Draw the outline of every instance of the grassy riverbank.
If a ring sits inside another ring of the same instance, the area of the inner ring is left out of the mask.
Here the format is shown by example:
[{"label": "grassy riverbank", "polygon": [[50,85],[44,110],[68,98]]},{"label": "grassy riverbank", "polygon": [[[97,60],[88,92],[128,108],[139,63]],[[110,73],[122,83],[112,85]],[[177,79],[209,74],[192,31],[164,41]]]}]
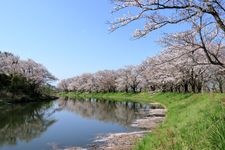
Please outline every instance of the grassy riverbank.
[{"label": "grassy riverbank", "polygon": [[94,98],[109,99],[121,101],[127,100],[143,102],[159,102],[167,108],[167,115],[165,121],[156,129],[151,133],[145,136],[135,147],[135,149],[146,150],[153,149],[157,149],[161,150],[168,149],[178,150],[191,149],[195,150],[204,149],[221,149],[225,149],[225,107],[224,109],[225,94],[214,94],[216,93],[199,94],[161,93],[151,95],[147,93],[140,93],[136,94],[126,93],[94,93],[90,94],[86,93],[61,93],[60,96],[67,96],[71,98]]}]

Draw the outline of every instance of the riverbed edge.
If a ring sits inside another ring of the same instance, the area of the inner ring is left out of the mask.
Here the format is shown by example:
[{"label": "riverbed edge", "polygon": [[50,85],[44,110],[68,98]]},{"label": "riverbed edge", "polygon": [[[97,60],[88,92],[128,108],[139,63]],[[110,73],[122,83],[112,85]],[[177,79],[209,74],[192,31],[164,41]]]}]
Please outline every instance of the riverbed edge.
[{"label": "riverbed edge", "polygon": [[[164,149],[207,149],[212,148],[216,146],[220,146],[225,141],[221,141],[219,137],[225,137],[225,131],[222,131],[224,122],[223,118],[225,117],[225,108],[223,104],[225,100],[224,101],[225,94],[217,93],[197,93],[199,94],[191,93],[160,93],[162,92],[156,93],[143,92],[141,93],[122,93],[118,92],[114,93],[86,93],[70,92],[68,93],[60,93],[61,96],[66,96],[79,99],[86,98],[92,98],[109,100],[122,101],[128,101],[148,103],[155,102],[159,103],[167,109],[167,114],[165,120],[156,128],[150,134],[146,134],[134,147],[135,150]],[[217,129],[221,130],[219,134],[213,134]],[[216,122],[221,122],[221,126],[217,126]],[[197,131],[199,132],[192,132]]]},{"label": "riverbed edge", "polygon": [[[107,96],[107,93],[80,93],[68,92],[66,93],[59,93],[58,96],[71,99],[93,99],[91,98],[102,100],[121,101],[125,101],[138,102],[151,105],[152,110],[148,113],[150,114],[145,114],[149,117],[138,119],[133,121],[130,126],[132,127],[136,127],[142,129],[140,132],[135,132],[137,131],[132,132],[114,133],[110,133],[101,137],[96,137],[92,144],[88,145],[86,148],[76,147],[70,147],[63,150],[129,150],[133,149],[138,142],[147,134],[149,133],[160,125],[165,120],[166,116],[167,109],[166,108],[163,104],[149,100],[143,99],[143,100],[127,97],[115,97]],[[157,111],[161,110],[161,112],[157,112],[151,111],[153,110],[157,110]],[[127,137],[129,138],[129,142],[124,142],[122,141],[127,141]],[[128,137],[132,134],[132,139]],[[155,93],[151,93],[151,95],[154,94]],[[124,94],[128,94],[130,93],[126,93]],[[120,145],[119,147],[117,146]]]}]

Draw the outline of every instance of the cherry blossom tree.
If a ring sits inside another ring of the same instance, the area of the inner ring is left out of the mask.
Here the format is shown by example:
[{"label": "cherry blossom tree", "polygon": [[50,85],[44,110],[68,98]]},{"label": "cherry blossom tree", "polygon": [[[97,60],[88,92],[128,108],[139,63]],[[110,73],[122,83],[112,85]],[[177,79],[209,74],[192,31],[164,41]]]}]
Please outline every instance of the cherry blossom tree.
[{"label": "cherry blossom tree", "polygon": [[129,77],[128,80],[129,86],[132,92],[134,93],[138,91],[139,89],[140,91],[140,86],[139,86],[141,82],[141,78],[140,71],[138,66],[130,66],[126,69],[130,70],[130,73],[128,77]]},{"label": "cherry blossom tree", "polygon": [[69,91],[86,92],[115,92],[116,90],[116,81],[117,75],[116,71],[110,70],[102,70],[104,71],[99,71],[93,74],[87,73],[85,73],[79,76],[75,76],[75,77],[64,80],[63,80],[58,84],[58,88],[65,91]]},{"label": "cherry blossom tree", "polygon": [[93,91],[95,87],[94,82],[95,84],[95,80],[93,74],[87,73],[83,74],[81,76],[73,78],[72,82],[71,83],[71,87],[72,85],[73,89],[81,92],[89,91]]},{"label": "cherry blossom tree", "polygon": [[56,77],[55,77],[42,65],[30,59],[26,60],[28,61],[20,61],[19,66],[21,72],[19,72],[31,82],[34,84],[40,85],[43,84],[47,83],[47,82],[56,80]]},{"label": "cherry blossom tree", "polygon": [[0,71],[1,79],[0,79],[3,84],[4,81],[4,86],[0,86],[0,95],[3,90],[5,90],[4,93],[6,93],[11,92],[12,96],[13,97],[20,94],[41,95],[44,94],[42,88],[42,87],[46,86],[49,82],[56,80],[56,77],[55,77],[42,65],[30,59],[28,60],[21,60],[19,57],[7,52],[0,52]]},{"label": "cherry blossom tree", "polygon": [[118,91],[123,91],[127,93],[128,93],[129,89],[129,76],[131,73],[131,71],[127,68],[122,68],[124,69],[119,69],[118,72],[118,78],[116,80],[116,86]]},{"label": "cherry blossom tree", "polygon": [[144,27],[143,29],[136,30],[134,34],[135,37],[138,38],[142,37],[153,31],[163,27],[170,24],[189,23],[192,25],[193,20],[197,21],[203,16],[207,17],[207,22],[212,24],[215,28],[219,27],[225,33],[225,22],[224,24],[225,16],[225,9],[223,0],[205,0],[201,1],[195,0],[181,0],[183,1],[177,0],[113,0],[115,6],[112,12],[115,13],[124,10],[129,10],[127,14],[120,17],[111,23],[111,30],[113,31],[116,29],[135,21],[145,20]]},{"label": "cherry blossom tree", "polygon": [[117,77],[116,72],[112,70],[102,70],[104,71],[99,71],[95,73],[95,77],[97,86],[97,91],[100,92],[115,92],[116,90],[116,84],[115,86],[116,82],[115,81]]},{"label": "cherry blossom tree", "polygon": [[[225,21],[225,2],[222,0],[205,0],[201,1],[195,0],[182,0],[184,1],[176,0],[113,0],[115,7],[113,10],[113,13],[121,12],[127,9],[128,13],[111,22],[111,26],[110,30],[113,31],[121,27],[129,24],[136,21],[143,25],[143,29],[137,29],[134,33],[134,38],[139,38],[143,37],[147,35],[153,31],[161,28],[165,26],[169,25],[186,24],[187,30],[183,33],[173,35],[178,36],[185,44],[182,46],[192,45],[194,49],[202,49],[210,63],[224,67],[224,62],[219,59],[217,55],[217,51],[224,47]],[[194,36],[197,41],[193,41],[193,37],[191,40],[187,39],[187,35],[190,36]],[[215,44],[220,46],[216,50],[212,50],[212,45],[216,45]]]},{"label": "cherry blossom tree", "polygon": [[141,76],[140,72],[139,67],[133,66],[128,66],[123,69],[118,70],[118,79],[117,77],[116,82],[117,90],[119,91],[123,91],[127,92],[131,91],[135,93],[136,92],[141,90],[140,84],[141,82]]},{"label": "cherry blossom tree", "polygon": [[57,88],[63,91],[64,91],[68,92],[69,90],[69,84],[71,83],[67,82],[70,80],[66,79],[61,80],[58,84],[57,87]]}]

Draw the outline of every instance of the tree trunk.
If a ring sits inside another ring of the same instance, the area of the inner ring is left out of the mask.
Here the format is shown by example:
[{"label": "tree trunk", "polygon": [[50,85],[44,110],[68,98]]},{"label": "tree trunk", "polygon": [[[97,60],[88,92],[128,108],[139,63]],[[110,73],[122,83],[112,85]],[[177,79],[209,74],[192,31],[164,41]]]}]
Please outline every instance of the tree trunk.
[{"label": "tree trunk", "polygon": [[194,79],[192,82],[191,88],[192,86],[192,92],[195,93],[196,93],[196,85]]},{"label": "tree trunk", "polygon": [[195,77],[193,69],[192,68],[191,75],[191,82],[190,82],[191,84],[191,88],[193,93],[196,93],[196,84]]},{"label": "tree trunk", "polygon": [[125,91],[127,94],[128,92],[128,88],[126,86]]},{"label": "tree trunk", "polygon": [[162,88],[162,92],[166,92],[166,85],[163,85]]},{"label": "tree trunk", "polygon": [[201,93],[202,89],[202,84],[200,82],[197,87],[198,93]]},{"label": "tree trunk", "polygon": [[134,86],[131,87],[133,93],[136,93],[136,87]]},{"label": "tree trunk", "polygon": [[170,93],[171,92],[175,91],[173,89],[173,85],[171,85],[170,89]]},{"label": "tree trunk", "polygon": [[221,82],[219,82],[219,88],[221,93],[223,93],[223,83]]},{"label": "tree trunk", "polygon": [[150,90],[155,91],[156,89],[157,88],[153,85],[149,87],[152,89]]},{"label": "tree trunk", "polygon": [[187,93],[189,92],[188,87],[188,82],[186,80],[184,83],[184,92]]}]

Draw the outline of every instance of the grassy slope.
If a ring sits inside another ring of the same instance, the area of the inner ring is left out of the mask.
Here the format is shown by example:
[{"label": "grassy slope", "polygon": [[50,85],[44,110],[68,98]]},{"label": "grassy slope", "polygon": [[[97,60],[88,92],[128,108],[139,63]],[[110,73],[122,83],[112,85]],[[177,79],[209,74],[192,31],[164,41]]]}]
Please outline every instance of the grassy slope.
[{"label": "grassy slope", "polygon": [[[158,102],[165,106],[168,110],[166,119],[159,127],[149,134],[142,140],[136,145],[135,149],[147,150],[156,149],[162,150],[173,149],[178,149],[182,150],[189,149],[197,150],[202,149],[223,149],[225,144],[225,139],[224,139],[225,131],[225,127],[223,127],[225,123],[225,111],[222,104],[222,101],[225,96],[224,94],[188,94],[166,93],[161,93],[150,95],[147,93],[132,94],[120,93],[93,94],[77,93],[69,93],[67,94],[62,94],[73,98],[77,97],[82,98],[99,98],[117,100],[129,100],[143,102]],[[224,133],[221,137],[220,133],[224,132]]]}]

